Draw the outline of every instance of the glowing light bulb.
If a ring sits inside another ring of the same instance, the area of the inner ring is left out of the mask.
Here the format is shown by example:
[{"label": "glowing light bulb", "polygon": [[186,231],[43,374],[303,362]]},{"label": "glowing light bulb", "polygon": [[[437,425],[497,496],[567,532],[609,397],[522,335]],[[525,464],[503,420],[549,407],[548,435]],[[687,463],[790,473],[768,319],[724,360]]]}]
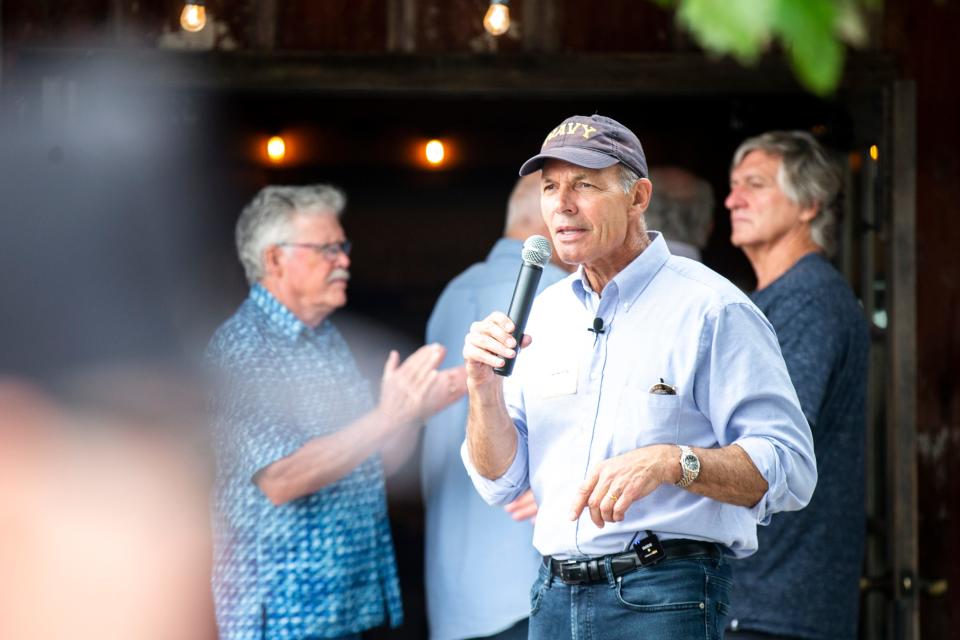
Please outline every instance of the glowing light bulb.
[{"label": "glowing light bulb", "polygon": [[445,149],[443,143],[439,140],[434,139],[429,141],[424,148],[426,160],[433,165],[438,165],[443,162],[445,155]]},{"label": "glowing light bulb", "polygon": [[203,0],[188,0],[183,9],[180,16],[180,23],[182,28],[189,32],[199,32],[206,26],[206,12]]},{"label": "glowing light bulb", "polygon": [[273,136],[268,140],[266,149],[268,156],[272,162],[277,163],[281,162],[284,159],[286,151],[286,144],[282,137],[278,136]]},{"label": "glowing light bulb", "polygon": [[879,156],[878,145],[871,145],[869,149],[869,153],[871,160],[877,161]]},{"label": "glowing light bulb", "polygon": [[510,24],[509,7],[506,0],[492,0],[483,20],[483,25],[487,32],[494,36],[499,36],[505,33],[509,30]]}]

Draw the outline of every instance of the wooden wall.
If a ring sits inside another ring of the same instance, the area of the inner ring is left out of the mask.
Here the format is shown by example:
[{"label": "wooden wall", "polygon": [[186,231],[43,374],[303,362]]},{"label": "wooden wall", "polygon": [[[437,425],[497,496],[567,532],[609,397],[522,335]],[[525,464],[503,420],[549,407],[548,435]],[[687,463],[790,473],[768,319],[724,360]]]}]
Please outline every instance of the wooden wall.
[{"label": "wooden wall", "polygon": [[960,246],[960,118],[960,92],[957,81],[956,64],[960,57],[957,35],[960,30],[960,6],[955,2],[897,0],[886,3],[884,47],[896,53],[901,76],[917,81],[917,208],[916,231],[917,280],[916,286],[918,383],[917,387],[919,543],[920,576],[927,579],[946,578],[950,588],[942,597],[921,596],[921,638],[951,638],[960,626],[960,562],[955,561],[954,540],[960,540],[960,478],[952,471],[960,457],[960,259],[957,251]]}]

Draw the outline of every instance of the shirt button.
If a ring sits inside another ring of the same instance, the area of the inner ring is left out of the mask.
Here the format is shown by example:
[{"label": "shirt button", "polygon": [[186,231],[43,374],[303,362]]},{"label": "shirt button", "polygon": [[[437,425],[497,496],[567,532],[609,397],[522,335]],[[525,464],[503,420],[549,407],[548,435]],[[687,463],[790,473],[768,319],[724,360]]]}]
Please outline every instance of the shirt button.
[{"label": "shirt button", "polygon": [[732,619],[729,624],[729,628],[733,631],[737,631],[739,627],[739,620],[737,619]]}]

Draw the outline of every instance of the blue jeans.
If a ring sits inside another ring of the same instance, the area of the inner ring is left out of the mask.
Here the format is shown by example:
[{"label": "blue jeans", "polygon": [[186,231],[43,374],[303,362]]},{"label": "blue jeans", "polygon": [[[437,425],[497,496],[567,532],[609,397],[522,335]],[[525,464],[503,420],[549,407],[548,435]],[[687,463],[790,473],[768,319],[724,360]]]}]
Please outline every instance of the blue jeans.
[{"label": "blue jeans", "polygon": [[582,585],[568,585],[551,575],[548,567],[542,565],[538,579],[531,590],[530,640],[722,640],[729,610],[729,594],[731,586],[731,569],[725,560],[705,557],[667,560],[655,565],[638,569],[614,579],[608,559],[606,582]]}]

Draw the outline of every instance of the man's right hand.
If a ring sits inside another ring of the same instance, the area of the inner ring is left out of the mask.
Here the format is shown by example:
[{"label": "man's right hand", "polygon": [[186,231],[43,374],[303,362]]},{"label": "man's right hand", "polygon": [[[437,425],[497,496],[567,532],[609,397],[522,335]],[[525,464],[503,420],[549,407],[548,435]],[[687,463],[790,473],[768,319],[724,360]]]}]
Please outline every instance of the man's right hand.
[{"label": "man's right hand", "polygon": [[381,386],[381,397],[377,409],[389,419],[397,427],[405,426],[422,419],[426,412],[431,388],[437,380],[437,368],[445,356],[445,350],[440,344],[432,344],[421,347],[400,364],[398,351],[391,351],[385,365]]},{"label": "man's right hand", "polygon": [[[494,368],[503,366],[506,359],[516,357],[516,341],[512,336],[515,326],[508,316],[496,310],[484,319],[471,324],[470,331],[465,338],[463,355],[467,376],[468,389],[477,389],[495,382],[497,375],[493,372]],[[530,335],[523,335],[522,347],[528,346],[531,341]]]}]

